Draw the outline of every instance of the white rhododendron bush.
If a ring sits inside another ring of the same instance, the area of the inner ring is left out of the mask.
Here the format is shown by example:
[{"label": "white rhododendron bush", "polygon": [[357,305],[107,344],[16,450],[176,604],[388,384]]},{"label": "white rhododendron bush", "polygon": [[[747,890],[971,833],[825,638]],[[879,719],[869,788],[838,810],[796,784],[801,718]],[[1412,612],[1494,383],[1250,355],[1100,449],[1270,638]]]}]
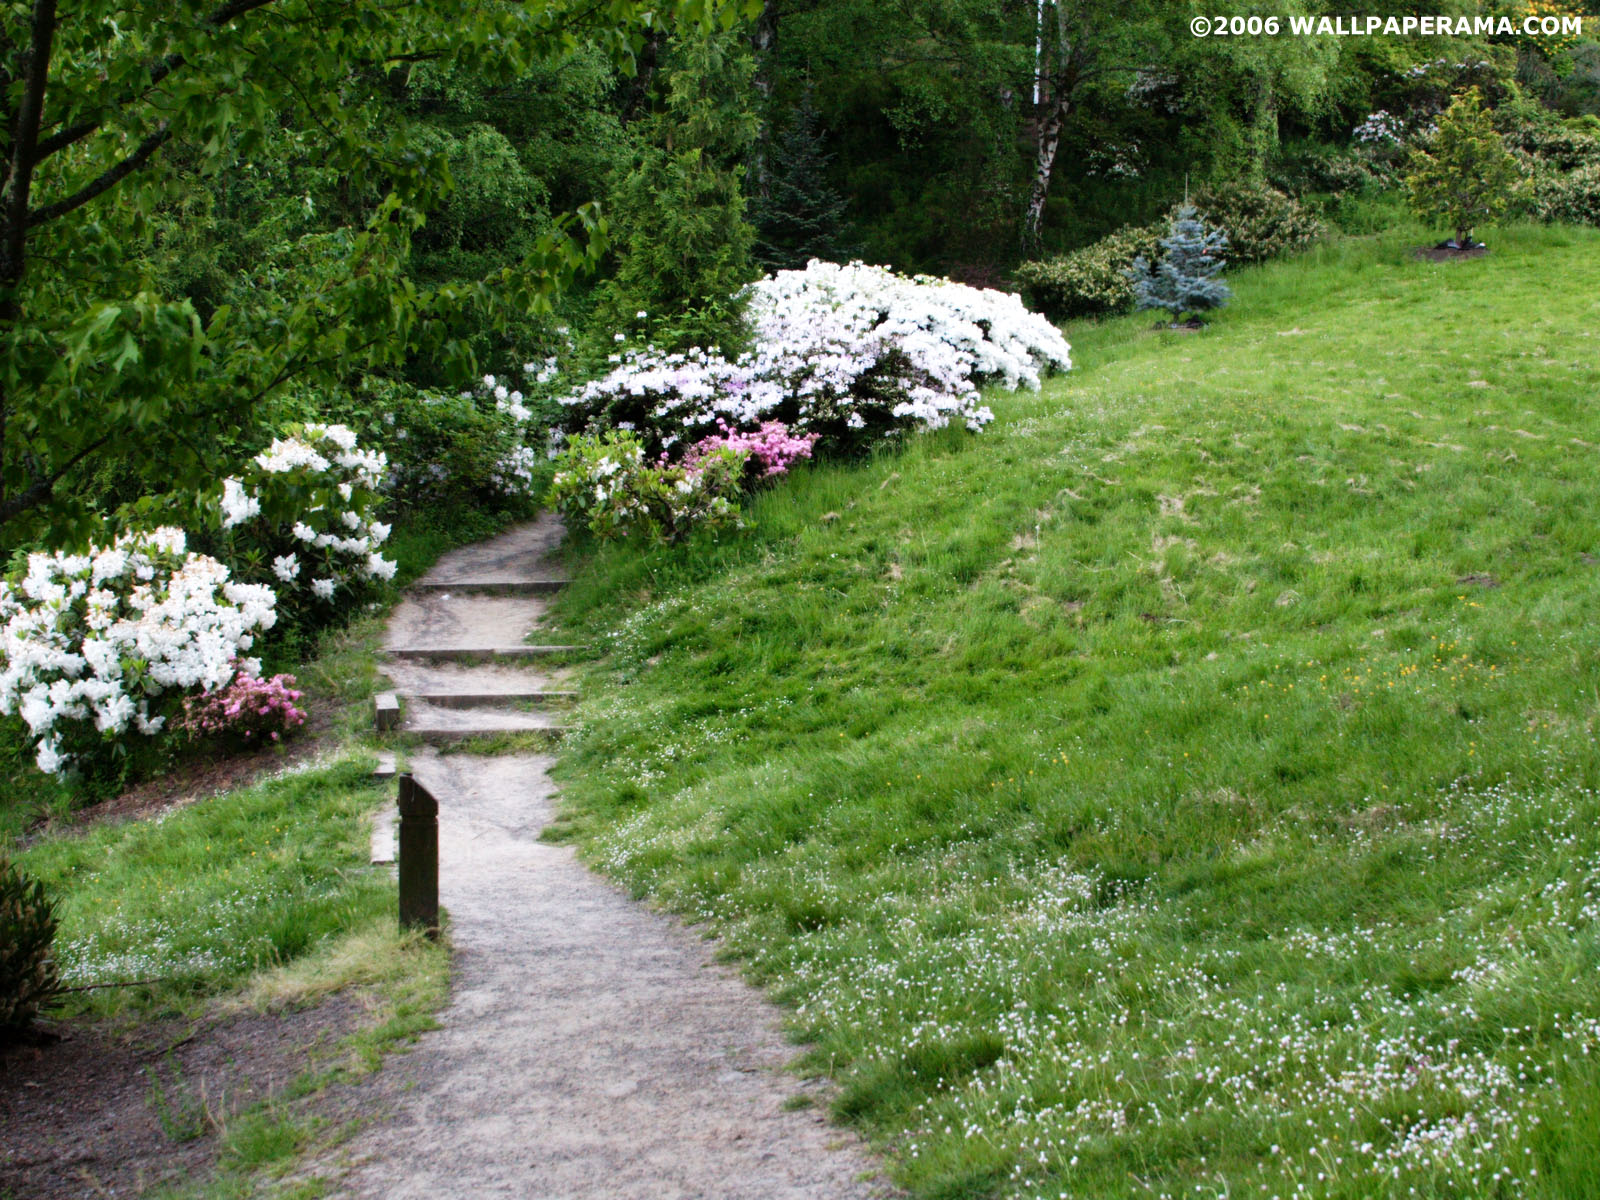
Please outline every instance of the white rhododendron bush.
[{"label": "white rhododendron bush", "polygon": [[881,267],[813,262],[805,270],[780,272],[750,286],[746,294],[753,350],[733,360],[712,352],[667,353],[647,348],[618,353],[611,372],[562,398],[569,432],[613,428],[639,433],[650,453],[679,457],[704,438],[731,430],[753,430],[775,420],[796,436],[815,435],[827,449],[849,449],[902,431],[941,428],[956,420],[976,432],[994,418],[978,393],[982,385],[1038,388],[1041,374],[1070,367],[1069,347],[1056,328],[1013,295],[926,277],[907,278]]},{"label": "white rhododendron bush", "polygon": [[276,599],[271,587],[234,580],[226,566],[209,556],[188,552],[185,532],[170,527],[120,536],[110,546],[94,546],[83,554],[30,554],[26,574],[17,582],[0,581],[0,713],[20,715],[34,741],[36,761],[43,771],[60,772],[79,754],[132,733],[156,735],[185,691],[211,692],[227,686],[239,672],[258,673],[259,664],[245,658],[257,635],[276,623]]},{"label": "white rhododendron bush", "polygon": [[379,551],[391,528],[376,519],[387,463],[384,453],[358,448],[356,435],[345,426],[312,423],[292,427],[249,463],[241,476],[225,480],[218,504],[227,556],[240,578],[270,584],[284,601],[301,605],[330,604],[364,589],[370,581],[392,579],[397,565]]}]

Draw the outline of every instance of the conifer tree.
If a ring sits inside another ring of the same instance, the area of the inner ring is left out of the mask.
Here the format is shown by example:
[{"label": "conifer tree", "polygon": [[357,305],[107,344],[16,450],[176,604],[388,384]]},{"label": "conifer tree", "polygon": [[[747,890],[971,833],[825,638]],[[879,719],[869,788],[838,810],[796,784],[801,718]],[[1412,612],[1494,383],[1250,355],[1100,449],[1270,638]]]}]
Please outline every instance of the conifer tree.
[{"label": "conifer tree", "polygon": [[818,115],[808,87],[789,123],[772,146],[763,180],[763,191],[752,204],[752,221],[756,229],[756,258],[769,270],[801,269],[812,259],[843,261],[851,252],[846,240],[843,216],[847,202],[828,182],[826,171],[832,156],[825,150]]},{"label": "conifer tree", "polygon": [[1129,272],[1138,309],[1162,309],[1172,314],[1175,322],[1185,313],[1195,314],[1223,306],[1231,297],[1231,290],[1221,278],[1227,241],[1221,230],[1207,230],[1193,205],[1183,205],[1173,222],[1169,235],[1160,242],[1164,252],[1161,260],[1152,266],[1143,255],[1138,257]]},{"label": "conifer tree", "polygon": [[1458,96],[1438,121],[1438,132],[1431,152],[1419,149],[1413,155],[1406,181],[1413,210],[1424,219],[1441,218],[1451,224],[1458,249],[1470,249],[1473,228],[1504,213],[1518,193],[1522,173],[1494,127],[1491,114],[1483,108],[1480,90],[1473,88]]},{"label": "conifer tree", "polygon": [[596,313],[607,331],[636,325],[634,311],[646,312],[650,336],[669,345],[733,348],[742,335],[742,320],[734,295],[755,276],[750,251],[755,237],[746,216],[743,160],[755,138],[756,120],[749,101],[753,62],[743,40],[729,33],[688,30],[670,49],[663,109],[644,122],[635,160],[615,185],[609,208],[619,269],[604,291]]}]

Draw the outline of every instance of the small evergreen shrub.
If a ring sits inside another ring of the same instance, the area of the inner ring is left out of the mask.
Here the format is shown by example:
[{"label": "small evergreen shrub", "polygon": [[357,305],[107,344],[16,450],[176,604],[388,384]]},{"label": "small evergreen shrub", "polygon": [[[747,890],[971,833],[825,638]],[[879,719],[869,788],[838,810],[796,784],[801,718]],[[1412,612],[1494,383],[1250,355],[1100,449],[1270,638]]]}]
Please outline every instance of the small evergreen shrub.
[{"label": "small evergreen shrub", "polygon": [[1225,262],[1223,255],[1228,247],[1227,237],[1219,230],[1206,228],[1193,205],[1187,205],[1179,210],[1168,236],[1160,240],[1164,256],[1154,265],[1141,255],[1129,271],[1139,309],[1160,309],[1169,312],[1176,322],[1186,313],[1196,314],[1225,305],[1231,296],[1230,288],[1219,277]]},{"label": "small evergreen shrub", "polygon": [[1459,248],[1469,248],[1473,229],[1504,214],[1521,191],[1523,172],[1494,128],[1491,114],[1484,109],[1479,89],[1473,88],[1459,95],[1439,120],[1437,133],[1429,146],[1414,151],[1406,181],[1412,208],[1423,219],[1438,219],[1450,225]]},{"label": "small evergreen shrub", "polygon": [[43,1005],[59,992],[57,965],[52,953],[57,924],[53,903],[46,895],[42,883],[27,876],[0,855],[0,1041],[25,1030]]},{"label": "small evergreen shrub", "polygon": [[1159,252],[1162,226],[1127,226],[1092,244],[1057,257],[1024,263],[1016,272],[1016,280],[1027,291],[1034,306],[1057,319],[1114,314],[1133,310],[1135,298],[1128,272],[1139,257],[1153,257]]},{"label": "small evergreen shrub", "polygon": [[1254,263],[1302,251],[1321,238],[1326,231],[1322,221],[1298,202],[1277,189],[1258,183],[1238,182],[1203,191],[1194,198],[1194,205],[1206,225],[1220,230],[1226,237],[1229,260],[1236,263]]}]

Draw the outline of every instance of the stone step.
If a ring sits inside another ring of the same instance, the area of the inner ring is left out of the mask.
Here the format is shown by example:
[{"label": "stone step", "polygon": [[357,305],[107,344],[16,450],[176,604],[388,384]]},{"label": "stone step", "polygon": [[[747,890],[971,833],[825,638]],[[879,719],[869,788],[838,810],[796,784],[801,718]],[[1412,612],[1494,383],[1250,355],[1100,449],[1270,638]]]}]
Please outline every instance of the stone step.
[{"label": "stone step", "polygon": [[569,689],[570,668],[528,664],[525,660],[505,663],[463,663],[406,659],[391,659],[383,665],[383,673],[390,682],[390,689],[402,695],[495,694],[518,696],[547,692],[559,693]]},{"label": "stone step", "polygon": [[416,701],[439,708],[458,709],[469,709],[502,706],[509,704],[528,705],[569,704],[578,700],[578,693],[573,691],[536,691],[514,692],[487,691],[478,693],[466,692],[432,693],[404,693],[407,702]]},{"label": "stone step", "polygon": [[446,597],[443,592],[406,595],[396,607],[389,620],[385,644],[392,646],[432,645],[473,648],[495,647],[522,643],[537,626],[547,607],[546,600],[537,596],[466,595]]},{"label": "stone step", "polygon": [[480,708],[460,709],[437,706],[418,700],[408,702],[404,719],[397,731],[434,744],[446,744],[478,737],[517,733],[543,733],[560,734],[565,729],[556,715],[546,711],[528,711],[500,708]]},{"label": "stone step", "polygon": [[411,585],[411,590],[421,593],[440,594],[507,596],[550,595],[568,586],[569,580],[557,578],[509,578],[437,579],[424,578]]},{"label": "stone step", "polygon": [[490,662],[496,659],[515,659],[532,660],[552,655],[581,651],[586,648],[581,645],[529,645],[523,644],[491,646],[446,646],[423,645],[386,646],[381,649],[380,655],[394,660],[470,663]]}]

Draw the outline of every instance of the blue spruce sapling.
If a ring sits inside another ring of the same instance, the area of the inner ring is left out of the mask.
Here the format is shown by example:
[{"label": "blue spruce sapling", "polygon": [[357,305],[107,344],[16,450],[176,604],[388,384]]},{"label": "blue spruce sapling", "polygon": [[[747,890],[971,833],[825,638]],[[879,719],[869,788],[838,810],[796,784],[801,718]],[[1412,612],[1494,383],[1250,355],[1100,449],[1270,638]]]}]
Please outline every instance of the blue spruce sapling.
[{"label": "blue spruce sapling", "polygon": [[1207,230],[1193,205],[1186,205],[1178,211],[1168,236],[1160,241],[1164,253],[1160,261],[1152,266],[1143,256],[1138,257],[1129,271],[1138,309],[1162,309],[1170,313],[1176,323],[1185,313],[1196,314],[1225,305],[1232,293],[1220,276],[1225,261],[1222,256],[1229,243],[1221,230]]}]

